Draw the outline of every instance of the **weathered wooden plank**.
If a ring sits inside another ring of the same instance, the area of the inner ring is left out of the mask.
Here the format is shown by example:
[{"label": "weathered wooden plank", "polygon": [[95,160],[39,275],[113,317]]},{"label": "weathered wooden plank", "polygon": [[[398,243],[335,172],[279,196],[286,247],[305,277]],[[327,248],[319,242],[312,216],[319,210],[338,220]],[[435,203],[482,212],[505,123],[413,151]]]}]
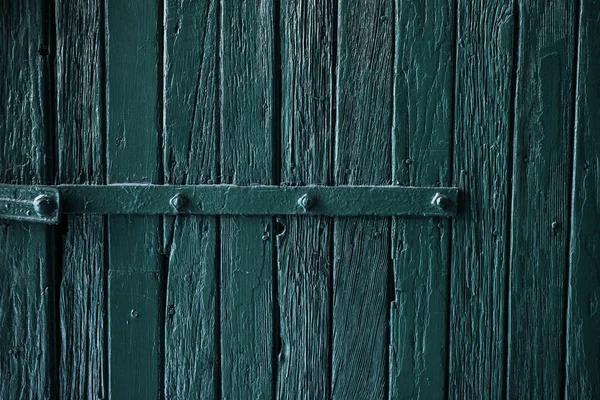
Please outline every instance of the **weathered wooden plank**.
[{"label": "weathered wooden plank", "polygon": [[[0,328],[0,398],[49,398],[58,386],[54,350],[54,311],[53,268],[48,243],[50,229],[39,225],[20,222],[10,223],[1,222],[0,228]],[[49,112],[45,87],[48,83],[49,75],[47,67],[48,39],[44,20],[49,17],[46,6],[38,1],[3,2],[0,17],[0,122],[0,182],[20,184],[47,183],[49,169],[46,163],[52,156],[48,151],[50,140]]]},{"label": "weathered wooden plank", "polygon": [[303,0],[299,1],[283,0],[281,6],[281,54],[282,74],[281,179],[283,185],[331,185],[333,158],[333,101],[334,41],[335,29],[334,25],[335,11],[333,0],[320,1],[314,0]]},{"label": "weathered wooden plank", "polygon": [[[184,2],[168,0],[165,7],[164,126],[165,150],[164,154],[165,184],[211,184],[217,181],[218,99],[218,18],[216,1],[200,2]],[[221,382],[216,381],[218,364],[218,345],[216,311],[217,304],[216,237],[218,226],[215,217],[180,216],[165,218],[164,241],[168,259],[166,295],[167,313],[165,331],[165,397],[183,399],[192,398],[213,399]]]},{"label": "weathered wooden plank", "polygon": [[[161,325],[159,325],[161,310],[160,292],[159,217],[131,216],[127,217],[115,216],[108,219],[109,271],[108,294],[109,398],[158,398],[161,391],[160,360]],[[126,182],[157,182],[159,174],[158,79],[158,4],[139,1],[122,2],[117,0],[106,0],[107,76],[107,183]]]},{"label": "weathered wooden plank", "polygon": [[59,3],[55,9],[56,31],[56,100],[57,140],[58,184],[100,184],[104,183],[105,157],[103,153],[104,137],[102,137],[102,113],[101,94],[102,90],[101,71],[102,38],[100,30],[101,24],[101,1],[70,0]]},{"label": "weathered wooden plank", "polygon": [[[224,0],[221,5],[221,141],[221,169],[223,182],[243,185],[272,183],[273,79],[274,6],[272,0],[262,0],[255,2]],[[273,219],[268,217],[222,217],[221,222],[221,263],[220,293],[222,394],[223,398],[266,398],[272,396],[273,388],[274,355],[273,252]]]},{"label": "weathered wooden plank", "polygon": [[[373,1],[339,1],[338,19],[336,136],[335,141],[335,184],[369,184],[384,185],[391,183],[391,149],[394,36],[394,23],[393,0]],[[387,278],[390,261],[390,220],[381,218],[346,218],[334,220],[332,379],[332,397],[340,399],[355,398],[385,398],[387,376],[388,318]]]},{"label": "weathered wooden plank", "polygon": [[508,398],[558,398],[563,396],[565,323],[567,248],[570,205],[571,170],[572,164],[570,152],[573,120],[574,22],[575,9],[571,1],[520,0],[519,4],[519,62],[517,74],[514,156],[511,235],[511,248],[508,350]]},{"label": "weathered wooden plank", "polygon": [[216,225],[214,217],[177,217],[172,230],[169,257],[169,268],[167,282],[167,311],[165,330],[165,398],[215,398],[215,381],[218,356],[215,333],[216,291],[215,266]]},{"label": "weathered wooden plank", "polygon": [[600,292],[600,146],[598,134],[600,127],[600,54],[600,25],[597,20],[600,13],[600,2],[585,0],[581,2],[577,74],[577,86],[574,146],[573,180],[569,282],[569,292],[567,320],[566,377],[566,398],[591,399],[600,398],[600,315],[598,311]]},{"label": "weathered wooden plank", "polygon": [[[299,1],[282,1],[281,6],[282,95],[281,179],[284,184],[296,185],[317,184],[327,185],[331,183],[333,144],[333,83],[334,1],[303,0]],[[328,217],[281,217],[282,231],[277,237],[278,259],[278,289],[281,347],[278,366],[277,398],[328,398],[330,393],[329,366],[331,328],[330,323],[331,239],[332,225]]]},{"label": "weathered wooden plank", "polygon": [[[108,357],[110,370],[109,393],[110,398],[119,398],[118,394],[127,393],[126,398],[137,399],[159,399],[157,387],[158,364],[154,355],[160,352],[160,343],[156,338],[156,328],[158,324],[157,310],[160,306],[160,272],[142,272],[135,270],[120,270],[110,269],[108,273],[109,341]],[[121,381],[125,375],[130,381],[129,387],[124,387]]]},{"label": "weathered wooden plank", "polygon": [[475,2],[462,0],[457,3],[458,10],[456,77],[455,76],[454,175],[455,185],[462,189],[461,215],[453,221],[452,236],[451,302],[450,317],[449,398],[503,397],[505,377],[506,297],[506,270],[508,259],[510,200],[511,113],[514,15],[513,2],[508,0]]},{"label": "weathered wooden plank", "polygon": [[[57,3],[55,11],[56,29],[56,101],[57,111],[58,175],[59,183],[86,184],[102,184],[104,180],[104,163],[101,98],[102,83],[100,79],[101,73],[101,1],[83,1],[73,0]],[[70,216],[67,223],[67,230],[63,237],[62,279],[60,283],[60,322],[61,346],[59,378],[61,398],[106,398],[105,326],[106,308],[104,248],[104,224],[102,216]]]},{"label": "weathered wooden plank", "polygon": [[60,361],[60,397],[65,398],[106,398],[106,361],[104,357],[106,346],[105,328],[106,308],[106,289],[104,259],[104,227],[103,218],[98,216],[78,216],[69,218],[67,225],[68,230],[63,237],[63,271],[60,286],[60,318],[61,348]]},{"label": "weathered wooden plank", "polygon": [[[416,3],[410,1],[398,0],[395,7],[396,35],[394,87],[394,123],[392,140],[393,182],[400,185],[423,186],[448,185],[450,181],[453,86],[454,20],[454,1],[427,1]],[[449,251],[450,225],[448,220],[426,219],[404,219],[394,218],[392,222],[392,259],[394,263],[394,299],[390,311],[390,379],[389,398],[433,399],[445,397],[448,356],[447,346],[449,297]]]},{"label": "weathered wooden plank", "polygon": [[278,256],[278,291],[282,347],[279,357],[277,388],[277,397],[282,399],[294,397],[306,399],[327,398],[329,393],[330,317],[330,282],[331,262],[330,258],[331,236],[331,221],[324,217],[285,217],[280,220],[283,225],[283,232],[277,236]]}]

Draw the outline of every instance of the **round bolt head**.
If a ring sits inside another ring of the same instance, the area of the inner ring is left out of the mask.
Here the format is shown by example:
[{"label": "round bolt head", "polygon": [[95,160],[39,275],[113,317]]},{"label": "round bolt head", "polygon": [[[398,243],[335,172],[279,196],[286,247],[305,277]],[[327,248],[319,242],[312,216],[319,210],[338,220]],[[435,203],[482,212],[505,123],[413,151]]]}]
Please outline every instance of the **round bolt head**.
[{"label": "round bolt head", "polygon": [[307,211],[314,206],[314,199],[311,198],[308,194],[304,194],[299,198],[298,203],[304,210],[305,212]]},{"label": "round bolt head", "polygon": [[180,210],[185,206],[186,202],[186,200],[184,196],[180,194],[177,194],[171,198],[170,201],[171,206],[176,210]]},{"label": "round bolt head", "polygon": [[57,204],[53,198],[47,195],[39,195],[34,199],[33,204],[35,212],[40,216],[48,216],[55,212],[57,208]]},{"label": "round bolt head", "polygon": [[437,193],[434,197],[432,201],[432,204],[443,210],[447,209],[450,205],[451,202],[449,198],[443,194]]}]

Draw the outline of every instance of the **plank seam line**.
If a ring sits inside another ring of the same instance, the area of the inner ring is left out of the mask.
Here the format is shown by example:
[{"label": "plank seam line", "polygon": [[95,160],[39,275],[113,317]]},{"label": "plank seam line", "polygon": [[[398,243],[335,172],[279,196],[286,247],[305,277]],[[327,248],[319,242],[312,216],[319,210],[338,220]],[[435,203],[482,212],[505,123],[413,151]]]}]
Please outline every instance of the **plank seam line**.
[{"label": "plank seam line", "polygon": [[506,235],[510,237],[505,242],[504,282],[505,280],[504,297],[504,304],[505,312],[503,329],[505,333],[503,362],[504,382],[503,388],[504,394],[503,398],[509,399],[510,370],[510,349],[509,345],[511,332],[511,271],[513,251],[513,236],[511,233],[511,227],[513,223],[514,195],[513,197],[514,166],[516,155],[516,149],[515,138],[517,126],[517,114],[516,109],[517,103],[518,73],[520,58],[520,17],[519,0],[513,0],[513,26],[511,86],[511,95],[509,129],[509,135],[507,144],[510,155],[507,159],[507,172],[506,176],[510,178],[507,187],[507,198]]},{"label": "plank seam line", "polygon": [[[452,185],[456,180],[454,168],[455,158],[456,122],[457,84],[458,62],[458,0],[456,0],[451,3],[454,7],[452,21],[453,25],[452,40],[453,51],[452,58],[452,81],[451,94],[452,98],[450,120],[449,161],[449,181]],[[450,390],[450,377],[451,353],[450,349],[451,343],[450,339],[451,335],[452,296],[453,244],[454,221],[452,220],[448,223],[447,254],[447,269],[448,277],[447,286],[448,302],[446,308],[447,319],[446,322],[446,373],[444,379],[444,398],[449,400]]]},{"label": "plank seam line", "polygon": [[579,89],[579,58],[581,47],[580,33],[581,21],[583,17],[582,12],[582,4],[581,0],[575,1],[574,22],[574,45],[572,86],[572,113],[571,118],[572,126],[570,130],[571,138],[569,145],[570,162],[572,170],[569,183],[569,189],[571,193],[568,206],[569,214],[565,231],[566,233],[566,241],[565,250],[567,251],[565,275],[566,279],[564,292],[563,339],[562,348],[563,354],[562,385],[564,389],[563,394],[564,399],[568,398],[567,363],[568,365],[569,348],[568,344],[570,327],[569,320],[569,313],[571,289],[571,278],[573,258],[573,253],[571,247],[574,241],[573,221],[575,214],[574,206],[575,202],[576,190],[577,164],[578,158],[576,155],[576,144],[579,145],[577,138],[578,129],[577,124],[577,101]]}]

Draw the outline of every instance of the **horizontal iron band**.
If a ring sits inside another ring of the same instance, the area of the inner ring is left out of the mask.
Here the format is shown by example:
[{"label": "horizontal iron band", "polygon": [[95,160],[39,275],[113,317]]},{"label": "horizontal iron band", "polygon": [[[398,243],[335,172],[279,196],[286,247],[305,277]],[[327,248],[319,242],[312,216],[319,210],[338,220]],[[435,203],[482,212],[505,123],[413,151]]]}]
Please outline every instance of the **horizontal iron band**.
[{"label": "horizontal iron band", "polygon": [[[401,216],[450,217],[456,214],[458,197],[458,188],[385,186],[248,186],[226,185],[186,185],[113,184],[109,185],[74,185],[38,186],[0,185],[0,218],[26,220],[52,224],[59,223],[60,213],[75,214],[143,215],[179,215],[183,214],[206,215],[317,215],[336,217],[365,216]],[[43,213],[31,203],[40,196],[49,196],[58,206],[55,211],[50,207]],[[5,207],[3,212],[2,204],[21,204],[21,207]]]}]

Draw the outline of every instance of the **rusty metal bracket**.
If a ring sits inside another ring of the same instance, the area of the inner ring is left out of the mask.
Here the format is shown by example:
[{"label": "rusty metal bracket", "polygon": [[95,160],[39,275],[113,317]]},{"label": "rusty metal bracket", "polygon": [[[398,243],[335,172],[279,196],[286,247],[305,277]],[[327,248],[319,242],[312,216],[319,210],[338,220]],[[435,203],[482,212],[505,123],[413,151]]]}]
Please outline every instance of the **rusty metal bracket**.
[{"label": "rusty metal bracket", "polygon": [[194,185],[112,184],[99,186],[89,185],[29,186],[13,185],[0,185],[0,218],[5,219],[53,224],[59,223],[61,214],[148,215],[320,215],[334,217],[369,216],[396,216],[451,217],[457,213],[458,189],[445,187],[361,186],[274,186]]}]

